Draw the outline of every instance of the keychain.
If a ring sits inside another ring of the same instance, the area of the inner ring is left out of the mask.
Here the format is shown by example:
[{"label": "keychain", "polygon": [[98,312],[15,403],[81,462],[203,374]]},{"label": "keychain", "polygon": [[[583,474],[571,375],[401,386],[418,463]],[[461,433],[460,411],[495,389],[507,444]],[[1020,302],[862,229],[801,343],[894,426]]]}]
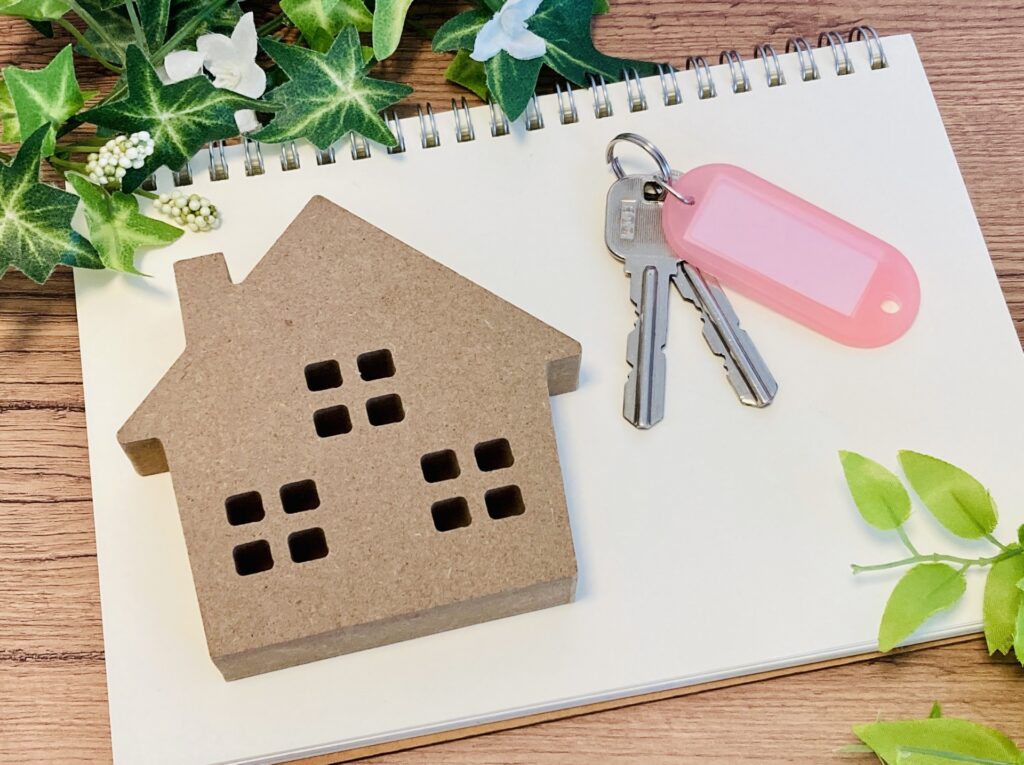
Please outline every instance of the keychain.
[{"label": "keychain", "polygon": [[634,133],[618,135],[608,146],[607,159],[618,178],[626,177],[613,147],[624,141],[643,148],[659,165],[658,179],[666,195],[662,221],[665,238],[676,256],[742,294],[840,343],[868,349],[894,342],[910,328],[919,310],[920,286],[912,265],[895,247],[787,191],[739,167],[726,164],[705,164],[680,175],[673,172],[664,155],[650,141]]}]

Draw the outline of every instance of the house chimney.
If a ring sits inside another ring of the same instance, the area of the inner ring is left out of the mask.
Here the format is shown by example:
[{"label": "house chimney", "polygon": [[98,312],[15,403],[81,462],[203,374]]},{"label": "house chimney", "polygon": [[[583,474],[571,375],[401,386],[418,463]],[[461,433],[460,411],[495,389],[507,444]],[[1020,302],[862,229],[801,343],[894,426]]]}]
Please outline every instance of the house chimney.
[{"label": "house chimney", "polygon": [[174,268],[177,284],[181,312],[186,339],[198,337],[204,325],[209,327],[215,316],[221,312],[228,297],[227,291],[233,286],[223,253],[217,253],[176,262]]}]

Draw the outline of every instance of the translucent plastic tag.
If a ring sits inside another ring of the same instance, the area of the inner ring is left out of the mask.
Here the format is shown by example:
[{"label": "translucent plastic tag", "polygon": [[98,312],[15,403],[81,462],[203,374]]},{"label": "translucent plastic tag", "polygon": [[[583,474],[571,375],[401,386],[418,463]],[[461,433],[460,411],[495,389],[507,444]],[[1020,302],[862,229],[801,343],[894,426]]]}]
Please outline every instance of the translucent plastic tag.
[{"label": "translucent plastic tag", "polygon": [[919,282],[909,261],[895,248],[872,235],[749,172],[733,165],[717,164],[698,167],[676,178],[672,187],[694,204],[684,204],[674,195],[667,196],[662,220],[668,241],[678,256],[719,279],[721,283],[839,342],[856,347],[877,347],[894,341],[907,331],[917,315],[920,299]]}]

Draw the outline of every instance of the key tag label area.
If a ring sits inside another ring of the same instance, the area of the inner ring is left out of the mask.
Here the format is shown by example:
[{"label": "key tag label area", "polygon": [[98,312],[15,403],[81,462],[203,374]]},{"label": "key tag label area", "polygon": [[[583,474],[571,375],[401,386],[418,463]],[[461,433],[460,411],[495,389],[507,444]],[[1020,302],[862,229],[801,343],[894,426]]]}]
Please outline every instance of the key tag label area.
[{"label": "key tag label area", "polygon": [[673,181],[673,189],[694,202],[688,205],[668,194],[663,219],[666,237],[674,250],[685,260],[717,277],[721,283],[808,327],[845,345],[868,348],[883,346],[901,337],[914,322],[920,305],[920,285],[911,263],[895,247],[793,194],[735,165],[715,164],[696,167]]},{"label": "key tag label area", "polygon": [[674,174],[663,154],[649,140],[635,134],[621,134],[610,143],[606,158],[619,178],[624,172],[613,151],[616,144],[624,141],[640,147],[657,162],[667,192],[662,220],[666,239],[678,257],[717,278],[724,285],[836,341],[850,346],[868,348],[883,346],[900,338],[912,325],[920,308],[920,281],[909,261],[895,247],[793,194],[737,166],[722,164],[703,165],[681,175]]}]

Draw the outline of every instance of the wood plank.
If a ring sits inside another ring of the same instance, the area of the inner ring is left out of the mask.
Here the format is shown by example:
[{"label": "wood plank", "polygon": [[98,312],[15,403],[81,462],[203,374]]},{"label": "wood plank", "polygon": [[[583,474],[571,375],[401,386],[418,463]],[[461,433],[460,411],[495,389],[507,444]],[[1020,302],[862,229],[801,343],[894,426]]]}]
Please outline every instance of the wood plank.
[{"label": "wood plank", "polygon": [[[73,283],[62,271],[44,287],[10,274],[0,284],[0,763],[109,762],[110,753]],[[851,741],[849,726],[876,716],[922,716],[934,698],[946,702],[946,711],[998,726],[1024,737],[1023,675],[1013,662],[987,658],[979,640],[840,668],[653,703],[375,758],[374,763],[441,765],[672,762],[843,762],[834,749]],[[788,36],[872,22],[882,34],[914,32],[1019,331],[1024,332],[1024,105],[1024,6],[1015,0],[839,1],[778,0],[769,4],[715,0],[612,0],[613,13],[595,22],[597,43],[608,53],[667,60],[682,68],[688,55],[735,48],[748,59],[755,43],[772,42],[781,50]],[[426,41],[408,40],[382,73],[409,82],[418,89],[413,98],[445,109],[451,97],[476,99],[442,81],[448,58],[432,54]],[[43,40],[21,20],[1,19],[0,65],[42,67],[67,40]],[[455,0],[415,4],[414,18],[432,30],[459,5]],[[84,87],[108,87],[111,79],[100,68],[82,61],[78,73]],[[862,124],[844,126],[853,141],[861,130],[885,130],[884,115],[866,115]],[[269,3],[252,1],[246,6],[265,10]]]}]

